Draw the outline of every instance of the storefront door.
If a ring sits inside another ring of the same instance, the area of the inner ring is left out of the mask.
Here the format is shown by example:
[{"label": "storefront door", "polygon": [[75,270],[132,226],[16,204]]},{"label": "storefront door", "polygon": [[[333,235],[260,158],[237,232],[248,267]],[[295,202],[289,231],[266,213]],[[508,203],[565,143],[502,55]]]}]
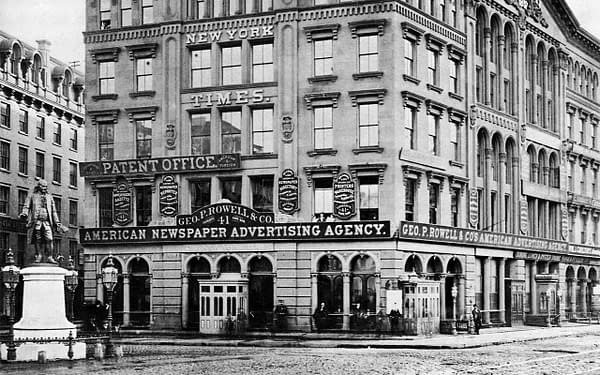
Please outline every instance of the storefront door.
[{"label": "storefront door", "polygon": [[516,325],[523,324],[523,305],[525,289],[525,283],[521,280],[505,280],[505,298],[506,320],[506,324],[511,326]]},{"label": "storefront door", "polygon": [[[199,332],[207,334],[225,334],[234,332],[238,323],[237,320],[238,314],[243,317],[248,309],[247,303],[248,299],[248,285],[247,281],[234,281],[224,280],[219,282],[218,280],[208,282],[201,280],[199,285],[200,301]],[[244,314],[239,313],[244,312]]]}]

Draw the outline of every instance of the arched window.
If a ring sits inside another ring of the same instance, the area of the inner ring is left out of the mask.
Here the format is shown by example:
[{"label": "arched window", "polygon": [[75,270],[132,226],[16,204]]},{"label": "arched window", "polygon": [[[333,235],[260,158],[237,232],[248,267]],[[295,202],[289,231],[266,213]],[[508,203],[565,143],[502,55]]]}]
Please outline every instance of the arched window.
[{"label": "arched window", "polygon": [[537,179],[538,183],[545,185],[549,184],[548,183],[546,176],[547,170],[546,153],[543,149],[539,152],[538,159],[538,175]]},{"label": "arched window", "polygon": [[549,182],[551,187],[559,188],[560,186],[560,166],[558,162],[557,154],[553,152],[550,156],[549,161]]},{"label": "arched window", "polygon": [[485,43],[484,30],[486,26],[486,21],[487,17],[485,12],[481,6],[477,11],[477,15],[475,33],[475,39],[476,55],[482,57],[483,57],[484,53]]},{"label": "arched window", "polygon": [[499,180],[500,168],[500,148],[501,148],[499,136],[495,135],[492,142],[492,157],[491,164],[493,180],[497,181]]},{"label": "arched window", "polygon": [[499,30],[499,22],[498,17],[494,14],[491,21],[491,37],[489,54],[490,54],[489,58],[492,63],[498,63],[498,45],[499,47],[498,41],[500,33]]},{"label": "arched window", "polygon": [[526,118],[528,122],[533,123],[535,118],[535,114],[533,110],[534,106],[534,97],[535,71],[534,60],[537,59],[534,48],[533,43],[533,38],[530,36],[528,36],[526,41],[525,64],[525,96]]},{"label": "arched window", "polygon": [[11,68],[10,72],[14,75],[18,77],[19,75],[19,69],[21,61],[22,56],[21,53],[22,53],[20,45],[18,43],[14,43],[12,48],[11,59]]},{"label": "arched window", "polygon": [[38,84],[40,83],[40,73],[42,68],[41,57],[37,54],[35,54],[33,60],[32,75],[32,79],[33,83]]},{"label": "arched window", "polygon": [[196,256],[189,261],[187,267],[187,271],[189,275],[188,286],[188,327],[196,330],[199,326],[200,304],[199,297],[200,299],[199,280],[207,280],[211,278],[211,271],[210,264],[204,257]]},{"label": "arched window", "polygon": [[130,323],[134,326],[146,326],[150,324],[151,302],[151,277],[149,273],[149,264],[142,258],[134,258],[129,265],[130,308]]},{"label": "arched window", "polygon": [[72,81],[72,75],[69,69],[65,70],[64,79],[62,83],[62,94],[66,99],[70,99],[71,96],[70,93]]},{"label": "arched window", "polygon": [[528,149],[529,165],[530,170],[529,177],[529,181],[532,182],[536,182],[537,173],[537,160],[534,148],[531,145]]},{"label": "arched window", "polygon": [[375,278],[376,266],[374,260],[370,256],[360,255],[354,258],[351,263],[351,302],[354,307],[360,302],[360,308],[368,312],[376,312],[376,276]]},{"label": "arched window", "polygon": [[422,262],[421,261],[419,257],[413,254],[408,257],[408,258],[405,264],[404,270],[406,273],[410,273],[414,272],[417,274],[422,274],[423,270]]},{"label": "arched window", "polygon": [[512,139],[508,139],[506,143],[506,154],[505,183],[510,184],[514,183],[513,182],[513,169],[514,147],[514,143]]},{"label": "arched window", "polygon": [[221,273],[240,273],[241,271],[241,267],[239,262],[236,258],[228,256],[226,256],[219,261],[218,266],[218,271]]},{"label": "arched window", "polygon": [[[335,256],[331,255],[325,255],[319,259],[317,267],[318,276],[317,277],[317,306],[324,302],[327,309],[330,313],[343,313],[343,282],[341,261]],[[341,325],[341,321],[336,323]]]}]

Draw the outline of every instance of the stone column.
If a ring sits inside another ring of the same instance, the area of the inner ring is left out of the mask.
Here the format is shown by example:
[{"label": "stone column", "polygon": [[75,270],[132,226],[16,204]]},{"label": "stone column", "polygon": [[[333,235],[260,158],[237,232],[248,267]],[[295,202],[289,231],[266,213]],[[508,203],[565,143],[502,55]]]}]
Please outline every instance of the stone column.
[{"label": "stone column", "polygon": [[499,163],[498,180],[497,184],[498,188],[498,217],[499,219],[497,224],[499,232],[508,232],[504,229],[507,227],[507,223],[505,221],[505,211],[506,209],[505,204],[504,193],[504,189],[506,170],[506,153],[499,153]]},{"label": "stone column", "polygon": [[584,317],[587,313],[587,284],[588,280],[586,279],[582,279],[581,282],[581,291],[582,311],[584,315]]},{"label": "stone column", "polygon": [[461,319],[463,315],[468,315],[468,313],[465,309],[466,296],[465,293],[465,276],[463,275],[459,275],[461,276],[457,276],[457,285],[458,289],[457,304],[457,319]]},{"label": "stone column", "polygon": [[530,297],[531,295],[530,302],[530,314],[535,315],[538,313],[537,302],[537,290],[536,279],[535,277],[537,273],[537,261],[532,261],[530,264]]},{"label": "stone column", "polygon": [[504,70],[503,72],[504,65],[504,55],[505,35],[498,35],[498,49],[496,66],[499,92],[498,98],[499,100],[499,111],[506,111],[504,103],[505,99],[504,88]]},{"label": "stone column", "polygon": [[511,58],[512,62],[511,73],[512,77],[511,78],[512,91],[511,95],[512,109],[512,114],[517,115],[519,111],[519,103],[521,102],[519,92],[519,88],[520,84],[518,78],[518,74],[515,72],[519,72],[521,64],[519,64],[519,46],[518,42],[513,42],[510,47],[511,47]]},{"label": "stone column", "polygon": [[130,326],[130,278],[129,280],[130,275],[124,273],[123,276],[123,326]]},{"label": "stone column", "polygon": [[570,284],[571,290],[571,298],[570,303],[571,313],[575,316],[576,316],[577,310],[576,300],[577,296],[577,286],[578,280],[576,279],[572,279]]},{"label": "stone column", "polygon": [[317,328],[316,326],[316,322],[313,321],[312,317],[312,313],[316,311],[316,310],[319,305],[320,301],[318,301],[318,274],[316,273],[311,273],[311,310],[310,312],[311,316],[309,319],[312,323],[311,327]]},{"label": "stone column", "polygon": [[533,67],[532,68],[532,74],[530,82],[531,86],[531,91],[532,99],[531,108],[532,114],[531,119],[533,124],[538,124],[537,113],[538,109],[537,100],[537,80],[538,60],[536,54],[532,54],[531,59]]},{"label": "stone column", "polygon": [[499,293],[498,294],[499,302],[498,306],[500,311],[499,318],[502,324],[506,324],[505,301],[505,282],[504,284],[505,276],[505,270],[506,258],[502,258],[499,260],[498,283],[499,283],[498,288]]},{"label": "stone column", "polygon": [[377,273],[375,275],[375,280],[376,300],[375,313],[378,313],[379,309],[382,307],[381,304],[381,274]]},{"label": "stone column", "polygon": [[182,283],[181,290],[181,316],[182,328],[184,329],[188,328],[189,310],[189,297],[188,299],[189,291],[189,273],[182,273],[181,278]]},{"label": "stone column", "polygon": [[350,328],[350,273],[346,272],[342,274],[343,280],[343,325],[342,330],[349,330]]},{"label": "stone column", "polygon": [[149,310],[150,308],[149,319],[149,323],[151,327],[153,324],[154,319],[153,308],[153,279],[151,273],[149,276],[148,274],[149,282],[150,303]]},{"label": "stone column", "polygon": [[440,319],[442,320],[447,319],[446,310],[446,299],[445,280],[445,276],[441,276],[440,281]]},{"label": "stone column", "polygon": [[483,313],[483,324],[490,324],[490,311],[489,313],[490,307],[490,286],[491,278],[490,280],[491,268],[491,257],[484,257],[484,262],[483,267],[484,271],[483,280],[483,294],[482,299],[483,305],[482,310],[486,310]]}]

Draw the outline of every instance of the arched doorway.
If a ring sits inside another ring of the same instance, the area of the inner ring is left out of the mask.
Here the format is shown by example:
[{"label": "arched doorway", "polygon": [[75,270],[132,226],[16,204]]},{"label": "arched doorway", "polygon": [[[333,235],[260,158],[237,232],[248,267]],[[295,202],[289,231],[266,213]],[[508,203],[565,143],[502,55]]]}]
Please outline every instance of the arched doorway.
[{"label": "arched doorway", "polygon": [[575,272],[572,266],[568,266],[565,273],[566,279],[567,289],[565,299],[565,310],[567,315],[567,319],[571,319],[576,312],[576,289],[577,281],[575,277]]},{"label": "arched doorway", "polygon": [[188,291],[187,295],[188,301],[188,310],[187,315],[188,319],[187,323],[189,328],[198,329],[199,325],[200,307],[200,298],[199,281],[210,280],[211,275],[210,272],[210,263],[203,257],[197,256],[189,260],[187,267],[188,277]]},{"label": "arched doorway", "polygon": [[365,255],[358,255],[352,260],[350,269],[351,273],[351,303],[356,309],[357,303],[361,305],[357,308],[363,310],[367,313],[377,313],[377,302],[376,271],[376,264],[372,257]]},{"label": "arched doorway", "polygon": [[[462,266],[458,258],[454,257],[448,262],[447,269],[447,275],[445,279],[445,285],[444,289],[445,297],[445,319],[460,319],[464,308],[464,281],[462,273]],[[455,287],[456,295],[454,300],[452,294],[452,288]]]},{"label": "arched doorway", "polygon": [[316,307],[324,303],[330,314],[331,322],[324,322],[324,328],[331,328],[330,324],[335,328],[341,328],[343,321],[343,288],[342,265],[340,260],[335,256],[330,254],[320,258],[317,265],[317,299]]},{"label": "arched doorway", "polygon": [[129,294],[129,300],[130,324],[133,326],[146,326],[150,324],[151,306],[151,276],[149,270],[149,266],[145,259],[136,256],[129,264],[129,285],[130,289]]},{"label": "arched doorway", "polygon": [[587,311],[586,304],[587,275],[584,267],[580,266],[577,272],[577,291],[576,308],[577,314],[584,316]]},{"label": "arched doorway", "polygon": [[249,327],[255,329],[267,328],[273,320],[272,314],[274,309],[273,286],[273,267],[269,259],[263,256],[256,256],[250,260],[248,267],[249,277],[248,296],[249,312],[248,310]]},{"label": "arched doorway", "polygon": [[593,311],[598,309],[597,303],[592,302],[600,297],[597,293],[595,295],[596,287],[598,283],[597,278],[597,272],[595,268],[591,267],[588,272],[588,276],[587,299],[587,303],[588,311]]},{"label": "arched doorway", "polygon": [[420,258],[414,254],[411,254],[406,261],[404,270],[406,273],[410,273],[415,272],[415,273],[420,275],[423,271],[423,267]]},{"label": "arched doorway", "polygon": [[[118,270],[118,280],[116,285],[113,291],[112,299],[112,303],[113,325],[123,325],[123,310],[124,305],[123,294],[123,269],[121,263],[116,259],[118,258],[113,257],[113,263],[114,267]],[[102,290],[103,292],[102,296],[102,300],[104,303],[108,303],[108,296],[105,288],[102,285]],[[106,267],[108,260],[108,258],[103,261],[100,269]]]}]

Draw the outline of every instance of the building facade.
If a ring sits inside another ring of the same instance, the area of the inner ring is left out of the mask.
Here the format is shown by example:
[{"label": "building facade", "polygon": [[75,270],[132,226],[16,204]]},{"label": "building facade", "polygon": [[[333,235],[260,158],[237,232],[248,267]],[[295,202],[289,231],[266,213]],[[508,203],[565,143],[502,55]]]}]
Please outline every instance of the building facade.
[{"label": "building facade", "polygon": [[[32,262],[34,253],[24,222],[18,218],[24,204],[40,179],[47,180],[49,193],[53,196],[62,224],[69,229],[67,233],[55,236],[54,245],[65,258],[72,257],[77,264],[81,258],[78,232],[83,204],[83,180],[79,177],[78,165],[83,159],[85,105],[83,101],[84,80],[81,72],[51,56],[50,51],[51,43],[46,40],[37,40],[37,46],[31,46],[15,37],[0,31],[0,251],[2,255],[2,265],[9,248],[13,251],[17,265],[21,267]],[[3,303],[2,315],[6,315],[4,309],[7,304]]]},{"label": "building facade", "polygon": [[201,0],[139,1],[88,1],[86,41],[86,91],[89,95],[86,128],[86,160],[80,170],[85,179],[85,229],[80,232],[85,254],[85,295],[88,300],[105,298],[99,273],[111,254],[122,274],[113,302],[118,321],[125,326],[195,329],[207,334],[224,331],[227,316],[250,328],[269,328],[275,301],[282,299],[288,307],[290,329],[314,330],[311,314],[324,301],[329,313],[326,328],[347,329],[371,327],[372,321],[357,319],[399,306],[403,313],[403,330],[408,333],[448,329],[454,319],[468,319],[471,303],[480,304],[485,324],[541,324],[591,313],[599,263],[596,250],[597,238],[597,75],[599,42],[580,27],[564,1],[477,1]]}]

